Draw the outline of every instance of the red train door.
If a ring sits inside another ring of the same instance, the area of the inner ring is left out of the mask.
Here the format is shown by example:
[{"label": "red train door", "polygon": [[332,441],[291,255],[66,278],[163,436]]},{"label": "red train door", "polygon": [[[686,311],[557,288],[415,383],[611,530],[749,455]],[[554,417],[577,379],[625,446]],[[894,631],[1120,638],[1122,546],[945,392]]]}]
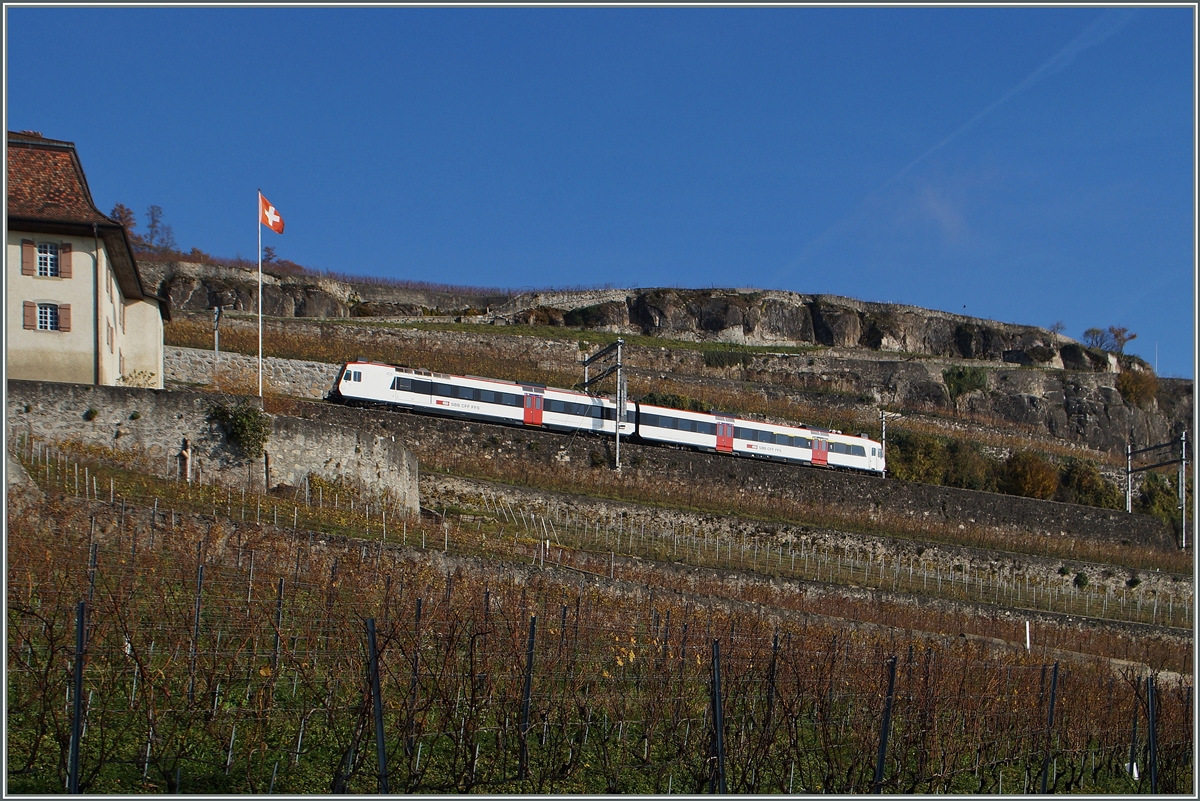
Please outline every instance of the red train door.
[{"label": "red train door", "polygon": [[731,453],[733,450],[733,426],[732,422],[719,422],[716,423],[716,451],[723,453]]},{"label": "red train door", "polygon": [[828,465],[828,448],[829,444],[827,440],[813,438],[812,459],[812,464],[817,465]]},{"label": "red train door", "polygon": [[542,418],[544,398],[542,395],[529,393],[524,395],[524,423],[527,425],[538,426],[542,426]]}]

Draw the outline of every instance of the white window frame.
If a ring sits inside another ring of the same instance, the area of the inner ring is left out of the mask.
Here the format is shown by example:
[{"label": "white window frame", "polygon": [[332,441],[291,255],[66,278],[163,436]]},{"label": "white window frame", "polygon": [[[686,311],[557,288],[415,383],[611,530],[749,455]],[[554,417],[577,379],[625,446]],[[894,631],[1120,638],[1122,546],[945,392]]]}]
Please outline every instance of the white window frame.
[{"label": "white window frame", "polygon": [[60,257],[58,244],[53,243],[39,243],[37,247],[37,277],[60,277]]},{"label": "white window frame", "polygon": [[37,303],[37,330],[46,331],[55,331],[60,330],[59,313],[59,304]]}]

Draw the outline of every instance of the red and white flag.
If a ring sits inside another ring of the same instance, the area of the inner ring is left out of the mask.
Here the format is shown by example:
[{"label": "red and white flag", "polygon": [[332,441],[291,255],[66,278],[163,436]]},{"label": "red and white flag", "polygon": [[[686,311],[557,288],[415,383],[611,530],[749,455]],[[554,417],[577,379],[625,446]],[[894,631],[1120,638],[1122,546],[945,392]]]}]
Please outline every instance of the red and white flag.
[{"label": "red and white flag", "polygon": [[260,223],[267,226],[277,233],[282,234],[284,230],[284,222],[281,216],[273,205],[259,191],[260,211]]}]

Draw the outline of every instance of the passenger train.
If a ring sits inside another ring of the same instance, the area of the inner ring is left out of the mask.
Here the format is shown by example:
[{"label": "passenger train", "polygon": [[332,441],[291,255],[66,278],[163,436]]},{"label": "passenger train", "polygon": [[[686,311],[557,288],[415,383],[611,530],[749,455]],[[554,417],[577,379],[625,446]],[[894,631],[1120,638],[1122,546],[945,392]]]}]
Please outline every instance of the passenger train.
[{"label": "passenger train", "polygon": [[[561,431],[616,435],[617,403],[609,398],[571,390],[471,376],[458,376],[355,360],[344,365],[327,399],[347,404],[393,406],[430,414]],[[643,442],[676,445],[704,451],[809,465],[841,468],[881,474],[886,469],[881,444],[863,436],[850,436],[836,430],[781,425],[739,418],[727,413],[700,413],[631,402],[626,404],[625,419],[619,422],[621,436]]]}]

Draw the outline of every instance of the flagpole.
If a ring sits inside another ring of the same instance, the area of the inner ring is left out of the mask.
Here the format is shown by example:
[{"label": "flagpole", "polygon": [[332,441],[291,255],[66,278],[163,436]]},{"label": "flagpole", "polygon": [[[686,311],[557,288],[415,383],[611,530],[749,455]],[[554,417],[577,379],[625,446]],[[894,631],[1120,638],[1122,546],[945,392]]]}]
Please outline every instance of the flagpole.
[{"label": "flagpole", "polygon": [[256,213],[258,241],[258,360],[258,394],[261,399],[263,394],[262,385],[262,256],[261,233],[262,200],[261,189],[258,194]]}]

